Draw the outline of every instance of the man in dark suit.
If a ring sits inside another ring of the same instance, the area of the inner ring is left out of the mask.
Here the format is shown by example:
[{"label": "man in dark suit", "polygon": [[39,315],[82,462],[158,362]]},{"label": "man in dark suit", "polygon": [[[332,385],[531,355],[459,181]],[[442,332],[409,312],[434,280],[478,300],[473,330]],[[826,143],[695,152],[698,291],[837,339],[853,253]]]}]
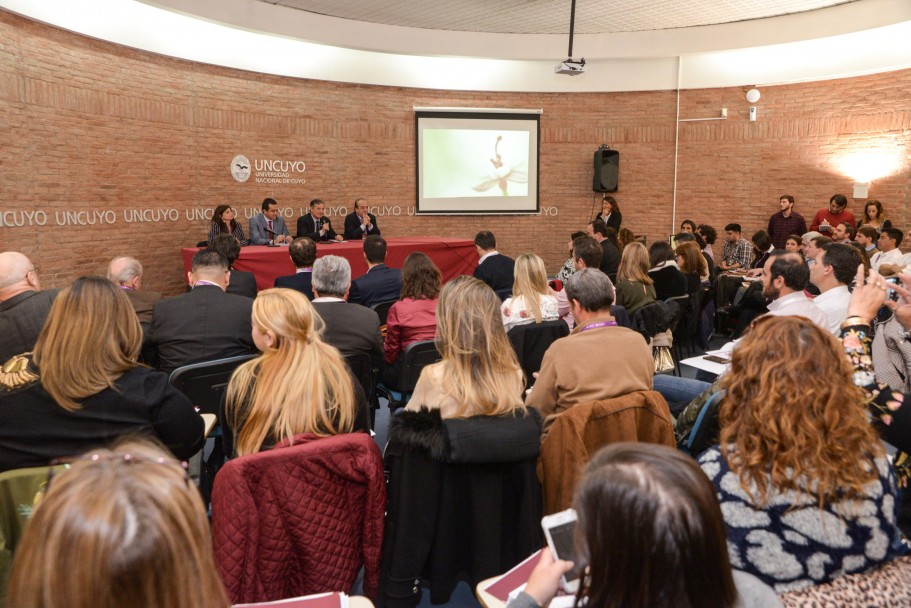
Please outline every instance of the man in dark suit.
[{"label": "man in dark suit", "polygon": [[0,366],[12,357],[32,350],[49,313],[52,303],[60,290],[42,290],[35,266],[26,256],[18,252],[9,251],[0,253]]},{"label": "man in dark suit", "polygon": [[163,296],[158,292],[146,291],[142,290],[143,267],[137,259],[127,256],[117,256],[109,263],[107,278],[119,286],[128,297],[144,329],[151,323],[153,306]]},{"label": "man in dark suit", "polygon": [[380,332],[380,325],[377,313],[361,305],[346,302],[351,283],[351,273],[348,261],[338,256],[328,255],[316,260],[313,267],[314,308],[325,323],[323,338],[326,342],[339,349],[343,356],[362,354],[370,355],[375,368],[379,368],[383,354],[383,342]]},{"label": "man in dark suit", "polygon": [[376,221],[376,217],[372,214],[368,212],[368,205],[365,199],[360,198],[355,200],[354,207],[354,211],[345,217],[344,228],[344,238],[347,240],[358,240],[373,235],[379,236],[381,233]]},{"label": "man in dark suit", "polygon": [[297,270],[295,274],[277,277],[274,283],[274,287],[289,288],[299,291],[312,301],[314,297],[312,289],[312,267],[317,255],[316,244],[310,239],[306,237],[297,237],[289,247],[289,255]]},{"label": "man in dark suit", "polygon": [[[600,266],[600,270],[606,274],[610,278],[612,282],[615,282],[621,259],[621,253],[618,247],[614,243],[612,239],[608,238],[608,230],[612,230],[607,227],[602,219],[596,219],[588,225],[590,235],[594,237],[600,244],[602,248],[602,258]],[[612,235],[616,238],[616,234]]]},{"label": "man in dark suit", "polygon": [[225,257],[212,249],[203,249],[194,256],[188,278],[192,291],[173,298],[161,300],[154,305],[150,332],[148,352],[153,361],[157,359],[159,370],[168,373],[183,365],[256,352],[252,338],[251,316],[253,303],[252,299],[226,293],[231,274]]},{"label": "man in dark suit", "polygon": [[473,276],[488,284],[503,301],[512,294],[514,280],[514,259],[501,254],[496,249],[496,238],[490,231],[480,231],[475,237],[474,241],[480,259],[478,267],[474,271]]},{"label": "man in dark suit", "polygon": [[335,232],[331,225],[331,220],[325,216],[325,203],[319,198],[311,200],[309,213],[300,217],[297,221],[297,238],[304,237],[309,238],[315,242],[336,241],[340,241],[344,238]]},{"label": "man in dark suit", "polygon": [[399,300],[402,288],[401,270],[387,267],[384,263],[387,250],[387,243],[383,237],[370,235],[364,241],[364,253],[368,268],[367,273],[353,281],[347,301],[369,307],[379,303]]},{"label": "man in dark suit", "polygon": [[233,266],[240,254],[241,248],[236,238],[229,234],[220,234],[213,239],[209,248],[219,253],[227,259],[230,273],[230,283],[227,287],[227,293],[255,299],[258,290],[254,273],[234,270]]}]

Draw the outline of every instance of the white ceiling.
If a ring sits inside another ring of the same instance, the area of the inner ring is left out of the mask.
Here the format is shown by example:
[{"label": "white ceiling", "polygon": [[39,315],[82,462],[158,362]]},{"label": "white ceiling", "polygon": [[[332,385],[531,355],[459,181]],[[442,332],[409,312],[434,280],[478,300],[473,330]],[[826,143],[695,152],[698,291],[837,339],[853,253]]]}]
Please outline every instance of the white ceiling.
[{"label": "white ceiling", "polygon": [[[405,0],[255,0],[263,3],[288,7],[315,14],[369,23],[425,29],[470,32],[536,34],[564,34],[569,31],[571,0]],[[672,29],[739,22],[805,12],[850,3],[856,0],[576,0],[575,33],[594,34]]]}]

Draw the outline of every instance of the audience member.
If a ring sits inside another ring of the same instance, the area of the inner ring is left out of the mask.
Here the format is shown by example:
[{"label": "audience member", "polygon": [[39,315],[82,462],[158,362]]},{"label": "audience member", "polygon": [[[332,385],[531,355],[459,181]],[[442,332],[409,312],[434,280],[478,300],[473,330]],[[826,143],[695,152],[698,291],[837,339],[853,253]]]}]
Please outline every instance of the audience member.
[{"label": "audience member", "polygon": [[359,240],[371,235],[379,236],[381,232],[378,226],[376,218],[374,214],[368,212],[368,203],[364,198],[359,198],[354,201],[354,211],[346,216],[344,222],[344,238],[347,240]]},{"label": "audience member", "polygon": [[883,228],[877,242],[877,246],[880,252],[871,257],[871,266],[878,271],[883,264],[894,264],[902,257],[902,253],[898,248],[901,243],[903,238],[903,234],[901,230],[893,228]]},{"label": "audience member", "polygon": [[806,222],[802,216],[793,210],[795,200],[793,196],[789,195],[782,195],[779,200],[780,210],[771,216],[769,220],[767,232],[771,240],[771,244],[776,248],[784,248],[789,235],[796,234],[802,234],[807,232]]},{"label": "audience member", "polygon": [[325,202],[318,198],[310,201],[309,206],[309,213],[302,216],[297,220],[297,238],[304,237],[309,238],[315,242],[338,241],[343,240],[343,236],[338,234],[333,230],[330,219],[325,216]]},{"label": "audience member", "polygon": [[734,223],[730,223],[725,226],[725,244],[724,244],[722,261],[718,267],[723,271],[727,271],[741,269],[749,269],[753,260],[753,248],[749,241],[741,237],[741,225]]},{"label": "audience member", "polygon": [[687,277],[681,272],[677,263],[675,252],[667,241],[655,241],[649,248],[649,255],[650,265],[649,276],[652,278],[656,294],[656,299],[660,300],[687,295],[688,291],[688,284]]},{"label": "audience member", "polygon": [[802,316],[815,323],[823,329],[829,330],[829,323],[826,313],[806,296],[804,290],[809,281],[809,267],[797,254],[788,253],[782,250],[775,250],[764,265],[761,279],[763,288],[762,294],[766,299],[771,301],[768,305],[768,314],[774,316]]},{"label": "audience member", "polygon": [[442,357],[442,361],[424,367],[406,409],[418,412],[421,408],[438,409],[442,418],[466,418],[479,415],[496,416],[515,413],[525,409],[521,396],[526,383],[515,353],[506,335],[499,312],[500,303],[494,292],[482,282],[471,277],[459,276],[447,283],[441,291],[437,309],[437,346]]},{"label": "audience member", "polygon": [[852,232],[852,227],[845,222],[843,221],[837,224],[834,229],[832,235],[833,242],[845,244],[851,241],[853,236]]},{"label": "audience member", "polygon": [[699,290],[702,283],[708,281],[709,275],[707,266],[704,257],[696,244],[692,242],[685,242],[677,246],[675,253],[675,258],[679,267],[687,282],[687,293],[692,294]]},{"label": "audience member", "polygon": [[715,275],[715,265],[714,258],[706,252],[706,248],[711,249],[709,246],[704,246],[698,233],[691,233],[683,232],[672,235],[672,241],[674,244],[675,249],[681,245],[687,243],[692,243],[696,245],[698,250],[700,251],[705,262],[705,272],[700,274],[701,279],[703,282],[711,280]]},{"label": "audience member", "polygon": [[[576,555],[585,556],[585,572],[575,605],[665,608],[773,608],[782,606],[773,590],[751,575],[731,568],[721,511],[713,487],[692,459],[676,450],[661,445],[642,443],[618,443],[598,451],[587,466],[573,501],[579,519],[575,537]],[[532,608],[547,605],[556,593],[561,577],[573,564],[555,558],[546,547],[524,590],[506,608]]]},{"label": "audience member", "polygon": [[249,241],[244,233],[242,226],[236,219],[236,211],[229,205],[222,204],[215,208],[208,232],[207,239],[208,244],[211,245],[215,237],[221,234],[225,234],[232,235],[237,241],[239,245],[248,245]]},{"label": "audience member", "polygon": [[406,257],[402,270],[402,287],[401,300],[393,304],[388,313],[387,326],[384,345],[386,366],[383,372],[383,383],[394,390],[398,389],[399,379],[401,374],[404,348],[415,342],[434,339],[436,334],[436,314],[437,302],[442,285],[441,271],[425,253],[415,252]]},{"label": "audience member", "polygon": [[880,201],[874,199],[867,202],[864,207],[864,217],[858,223],[858,227],[865,226],[872,228],[878,232],[883,229],[892,227],[892,223],[884,217],[884,210]]},{"label": "audience member", "polygon": [[326,325],[322,336],[325,341],[338,349],[343,356],[363,354],[370,355],[375,367],[380,368],[383,356],[383,341],[380,331],[379,317],[375,311],[360,305],[346,302],[351,284],[351,270],[347,260],[339,256],[327,255],[315,261],[313,267],[314,308]]},{"label": "audience member", "polygon": [[146,324],[151,324],[153,305],[162,298],[161,293],[142,290],[143,267],[137,259],[127,256],[119,256],[112,259],[108,267],[107,278],[121,288],[127,296],[141,323]]},{"label": "audience member", "polygon": [[697,232],[697,226],[695,222],[686,218],[680,225],[680,232],[695,233]]},{"label": "audience member", "polygon": [[853,241],[848,244],[857,251],[859,255],[861,262],[864,266],[867,271],[869,271],[871,267],[871,263],[866,250],[861,244],[856,241]]},{"label": "audience member", "polygon": [[791,253],[800,253],[802,256],[802,243],[803,243],[801,235],[797,234],[792,234],[787,237],[784,248],[787,251]]},{"label": "audience member", "polygon": [[228,608],[230,604],[214,563],[210,527],[204,506],[196,488],[189,481],[185,465],[151,444],[134,440],[126,442],[111,450],[97,449],[74,459],[67,470],[54,474],[17,547],[6,605],[10,608],[164,608]]},{"label": "audience member", "polygon": [[861,225],[858,228],[854,238],[855,242],[859,243],[864,249],[869,257],[871,257],[879,252],[876,243],[879,237],[879,232],[871,226],[867,225]]},{"label": "audience member", "polygon": [[510,295],[514,281],[514,259],[499,253],[496,248],[496,240],[494,234],[488,231],[482,231],[476,234],[474,241],[480,259],[474,272],[473,276],[490,286],[503,301]]},{"label": "audience member", "polygon": [[767,317],[756,324],[733,352],[732,366],[723,383],[726,393],[719,412],[720,443],[699,456],[699,463],[714,484],[722,505],[732,563],[773,586],[778,593],[824,583],[844,574],[864,571],[909,552],[896,525],[897,485],[882,443],[868,420],[862,392],[852,385],[853,368],[830,333],[805,319],[794,317]]},{"label": "audience member", "polygon": [[121,436],[138,433],[154,435],[180,458],[188,458],[203,445],[203,421],[186,397],[170,385],[167,376],[138,364],[137,359],[142,343],[142,330],[126,295],[106,278],[89,276],[79,278],[56,298],[31,356],[20,356],[8,362],[0,376],[0,471],[47,465],[53,459],[77,454],[89,448],[107,445]]},{"label": "audience member", "polygon": [[304,295],[297,291],[279,288],[265,290],[254,300],[252,315],[252,333],[255,344],[262,353],[259,357],[240,366],[233,374],[227,390],[222,421],[224,453],[230,457],[243,456],[269,449],[304,432],[323,437],[361,430],[369,433],[369,425],[366,398],[362,388],[348,369],[338,350],[321,339],[322,321]]},{"label": "audience member", "polygon": [[274,287],[289,288],[301,292],[310,300],[314,298],[312,287],[312,267],[317,255],[316,242],[306,237],[299,237],[294,239],[289,247],[289,255],[296,269],[296,274],[277,277],[274,282]]},{"label": "audience member", "polygon": [[635,235],[630,229],[622,228],[618,233],[618,248],[622,251],[629,244],[637,241],[638,240]]},{"label": "audience member", "polygon": [[640,333],[627,328],[619,327],[610,312],[614,299],[614,289],[606,275],[597,269],[585,268],[579,270],[569,279],[566,290],[577,326],[568,337],[559,339],[552,344],[545,353],[536,383],[526,399],[526,404],[537,409],[545,419],[546,428],[553,417],[572,406],[615,397],[636,391],[651,390],[654,361],[651,350]]},{"label": "audience member", "polygon": [[[574,239],[572,253],[576,272],[584,268],[597,269],[599,268],[603,251],[601,247],[593,237],[585,235]],[[565,288],[557,293],[558,316],[566,321],[570,329],[576,326],[567,294]],[[611,289],[613,293],[613,283]]]},{"label": "audience member", "polygon": [[0,337],[0,365],[15,355],[27,352],[32,350],[54,300],[60,290],[42,290],[36,267],[26,256],[18,252],[7,251],[0,253]]},{"label": "audience member", "polygon": [[696,233],[702,237],[705,244],[705,246],[702,250],[705,255],[713,262],[714,258],[713,246],[717,239],[717,232],[711,225],[703,224],[698,226]]},{"label": "audience member", "polygon": [[227,260],[230,273],[230,280],[226,290],[227,293],[242,296],[252,299],[256,297],[257,287],[255,276],[253,272],[235,270],[233,266],[240,254],[240,246],[235,238],[224,234],[216,236],[212,241],[209,248],[221,254]]},{"label": "audience member", "polygon": [[596,219],[601,219],[604,223],[606,227],[612,228],[619,233],[621,229],[622,217],[619,206],[615,198],[609,195],[602,197],[602,211],[596,217]]},{"label": "audience member", "polygon": [[280,211],[277,201],[272,198],[265,198],[261,205],[262,213],[256,215],[250,219],[250,245],[268,245],[284,243],[291,241],[284,219],[280,215]]},{"label": "audience member", "polygon": [[217,252],[209,249],[197,252],[193,257],[191,270],[187,277],[192,291],[176,297],[162,300],[154,304],[147,350],[151,361],[162,371],[168,373],[183,365],[241,355],[255,352],[251,334],[252,299],[226,293],[230,275],[227,260]]},{"label": "audience member", "polygon": [[768,257],[775,248],[772,245],[771,238],[767,232],[760,230],[752,235],[751,240],[754,251],[754,259],[747,274],[749,276],[758,276]]},{"label": "audience member", "polygon": [[365,274],[352,281],[348,302],[370,307],[379,303],[395,301],[399,298],[402,288],[402,275],[401,270],[387,267],[384,263],[387,251],[387,243],[383,237],[376,235],[370,235],[365,238],[363,247],[364,255],[368,268]]},{"label": "audience member", "polygon": [[836,194],[831,197],[827,208],[820,209],[815,215],[809,227],[810,231],[818,231],[830,236],[836,225],[842,221],[849,223],[852,227],[856,225],[855,219],[852,213],[846,209],[847,203],[847,198],[841,194]]},{"label": "audience member", "polygon": [[634,243],[627,247],[623,252],[620,268],[617,276],[616,295],[617,304],[624,306],[630,315],[643,306],[656,300],[656,293],[652,278],[649,275],[649,257],[647,251],[642,243]]},{"label": "audience member", "polygon": [[575,271],[575,260],[573,256],[573,244],[576,239],[582,236],[586,236],[586,233],[582,231],[577,231],[572,233],[568,244],[569,258],[564,263],[560,270],[556,275],[555,278],[564,284]]},{"label": "audience member", "polygon": [[806,257],[807,250],[812,240],[818,237],[822,237],[821,233],[814,231],[809,231],[801,235],[802,242],[801,247],[801,251]]},{"label": "audience member", "polygon": [[538,255],[525,253],[518,256],[515,262],[515,280],[512,292],[512,296],[506,299],[501,306],[501,312],[504,326],[507,331],[518,325],[530,323],[539,323],[558,319],[557,299],[552,290],[548,287],[546,273],[543,261]]},{"label": "audience member", "polygon": [[829,243],[824,245],[813,261],[808,260],[810,281],[820,290],[820,294],[812,302],[825,312],[828,318],[830,332],[834,335],[839,336],[841,323],[845,320],[851,295],[848,287],[853,280],[858,266],[861,262],[859,253],[849,245],[838,243]]},{"label": "audience member", "polygon": [[602,249],[600,268],[613,282],[616,278],[621,259],[621,251],[616,238],[616,234],[611,235],[603,221],[597,219],[588,224],[588,232],[600,245]]}]

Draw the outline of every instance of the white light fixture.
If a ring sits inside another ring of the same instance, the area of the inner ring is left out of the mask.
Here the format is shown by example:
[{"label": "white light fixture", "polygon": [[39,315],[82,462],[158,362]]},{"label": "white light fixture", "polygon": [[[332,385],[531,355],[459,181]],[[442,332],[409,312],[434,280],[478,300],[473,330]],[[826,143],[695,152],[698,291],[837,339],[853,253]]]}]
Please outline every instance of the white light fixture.
[{"label": "white light fixture", "polygon": [[754,104],[760,99],[761,95],[759,89],[753,88],[746,92],[746,99],[749,103]]},{"label": "white light fixture", "polygon": [[868,198],[869,188],[871,182],[855,182],[853,186],[853,199],[864,199]]}]

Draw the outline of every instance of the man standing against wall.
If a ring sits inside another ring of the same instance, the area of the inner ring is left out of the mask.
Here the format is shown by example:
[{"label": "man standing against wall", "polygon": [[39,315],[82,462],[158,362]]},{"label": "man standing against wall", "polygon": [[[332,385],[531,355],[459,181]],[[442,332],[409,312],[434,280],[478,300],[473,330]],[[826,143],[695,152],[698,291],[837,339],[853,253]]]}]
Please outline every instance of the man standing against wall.
[{"label": "man standing against wall", "polygon": [[787,237],[792,234],[802,235],[807,232],[806,223],[803,217],[792,210],[795,204],[794,197],[786,194],[781,196],[779,200],[780,210],[770,217],[767,231],[771,238],[773,246],[778,249],[783,249],[786,244]]}]

